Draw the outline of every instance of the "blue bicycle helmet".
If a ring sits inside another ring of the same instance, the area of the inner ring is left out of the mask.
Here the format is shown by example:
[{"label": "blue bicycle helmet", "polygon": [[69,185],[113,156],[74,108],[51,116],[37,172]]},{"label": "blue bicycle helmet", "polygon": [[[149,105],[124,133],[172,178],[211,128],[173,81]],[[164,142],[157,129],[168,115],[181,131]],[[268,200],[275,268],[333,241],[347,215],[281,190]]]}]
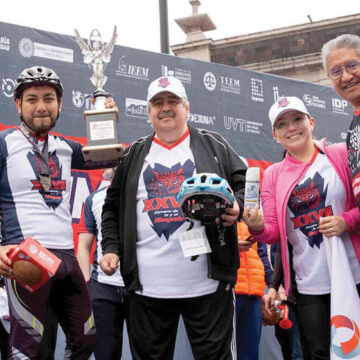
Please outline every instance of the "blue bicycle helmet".
[{"label": "blue bicycle helmet", "polygon": [[227,207],[232,207],[235,200],[232,190],[226,180],[213,173],[201,173],[192,177],[185,179],[181,187],[177,197],[177,200],[182,209],[184,216],[189,219],[199,220],[205,224],[213,222],[217,218],[224,214]]}]

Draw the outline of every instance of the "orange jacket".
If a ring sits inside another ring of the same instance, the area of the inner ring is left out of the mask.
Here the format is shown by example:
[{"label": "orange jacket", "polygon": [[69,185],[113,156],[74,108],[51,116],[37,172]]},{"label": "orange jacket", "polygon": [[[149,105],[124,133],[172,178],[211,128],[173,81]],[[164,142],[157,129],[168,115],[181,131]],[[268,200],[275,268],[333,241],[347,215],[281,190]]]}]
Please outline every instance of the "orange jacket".
[{"label": "orange jacket", "polygon": [[[265,289],[265,275],[264,266],[258,254],[257,249],[257,243],[253,243],[255,244],[247,251],[240,251],[240,267],[237,273],[237,281],[235,287],[235,293],[238,294],[263,296]],[[238,235],[238,239],[243,241],[247,239],[250,235],[250,234],[246,225],[244,222],[239,222],[237,225]]]}]

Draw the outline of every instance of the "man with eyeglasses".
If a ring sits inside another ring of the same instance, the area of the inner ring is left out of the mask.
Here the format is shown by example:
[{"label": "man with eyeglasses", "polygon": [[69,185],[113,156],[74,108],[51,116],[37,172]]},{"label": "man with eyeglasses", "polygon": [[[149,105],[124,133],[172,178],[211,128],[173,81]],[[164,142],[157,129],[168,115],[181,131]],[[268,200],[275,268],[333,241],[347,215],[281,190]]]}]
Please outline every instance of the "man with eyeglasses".
[{"label": "man with eyeglasses", "polygon": [[322,48],[322,59],[324,68],[331,80],[333,88],[339,95],[350,103],[354,110],[354,116],[347,135],[348,160],[352,175],[352,183],[353,191],[360,209],[360,163],[358,160],[360,157],[360,146],[358,145],[360,140],[360,37],[352,34],[344,34],[333,39],[324,44]]}]

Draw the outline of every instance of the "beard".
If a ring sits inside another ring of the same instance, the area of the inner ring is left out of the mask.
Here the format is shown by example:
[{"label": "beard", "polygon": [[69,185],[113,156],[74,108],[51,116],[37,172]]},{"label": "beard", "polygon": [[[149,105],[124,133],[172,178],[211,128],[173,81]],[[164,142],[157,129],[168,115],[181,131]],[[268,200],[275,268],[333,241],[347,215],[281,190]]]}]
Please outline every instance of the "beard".
[{"label": "beard", "polygon": [[46,116],[40,115],[42,116],[34,116],[24,117],[22,113],[21,116],[21,120],[30,131],[34,133],[37,136],[44,134],[50,131],[56,124],[56,122],[59,116],[59,112],[58,110],[56,114],[49,114]]}]

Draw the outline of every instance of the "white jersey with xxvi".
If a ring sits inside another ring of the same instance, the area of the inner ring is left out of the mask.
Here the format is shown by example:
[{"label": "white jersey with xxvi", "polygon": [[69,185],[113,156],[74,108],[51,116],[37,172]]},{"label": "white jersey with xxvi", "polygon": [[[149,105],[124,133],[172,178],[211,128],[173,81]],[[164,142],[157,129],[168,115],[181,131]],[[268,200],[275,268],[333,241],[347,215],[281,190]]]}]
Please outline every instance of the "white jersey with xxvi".
[{"label": "white jersey with xxvi", "polygon": [[[17,127],[0,132],[0,208],[2,224],[1,228],[3,244],[15,244],[19,243],[28,236],[35,238],[42,245],[47,248],[66,249],[73,249],[72,221],[69,204],[71,192],[71,168],[81,169],[84,163],[80,144],[73,141],[49,134],[48,141],[50,179],[50,189],[46,192],[41,185],[39,174],[41,170],[40,156],[36,152],[33,146]],[[41,152],[45,141],[38,141],[38,146]]]},{"label": "white jersey with xxvi", "polygon": [[[139,181],[137,196],[137,231],[138,235],[137,248],[137,256],[140,281],[143,287],[142,291],[137,293],[142,295],[157,298],[187,298],[201,296],[215,292],[218,286],[218,281],[208,278],[208,267],[207,256],[203,253],[193,262],[189,257],[185,258],[181,249],[179,234],[187,231],[190,225],[183,216],[181,208],[176,199],[182,183],[186,178],[192,176],[196,172],[193,153],[190,147],[190,137],[188,134],[172,146],[165,145],[155,138],[145,159]],[[194,228],[200,227],[200,221],[195,221]]]}]

